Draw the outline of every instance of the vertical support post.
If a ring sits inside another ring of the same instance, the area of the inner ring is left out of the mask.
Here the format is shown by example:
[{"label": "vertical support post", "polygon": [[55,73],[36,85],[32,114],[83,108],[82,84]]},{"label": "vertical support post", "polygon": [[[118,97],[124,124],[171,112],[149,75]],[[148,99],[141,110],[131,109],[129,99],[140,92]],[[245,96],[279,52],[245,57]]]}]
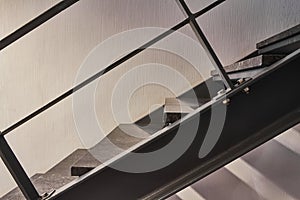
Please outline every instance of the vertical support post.
[{"label": "vertical support post", "polygon": [[0,131],[0,155],[4,163],[8,169],[17,184],[22,192],[26,199],[31,200],[36,200],[41,199],[41,198],[37,191],[32,183],[15,155],[6,140],[4,136]]},{"label": "vertical support post", "polygon": [[[190,24],[200,43],[206,52],[208,56],[215,68],[219,73],[224,83],[227,88],[232,89],[234,88],[234,86],[226,72],[223,67],[219,59],[216,54],[199,25],[194,14],[192,13],[184,0],[177,0],[177,2],[179,6],[185,15],[189,18],[190,22]],[[220,0],[220,2],[226,1],[224,0]]]}]

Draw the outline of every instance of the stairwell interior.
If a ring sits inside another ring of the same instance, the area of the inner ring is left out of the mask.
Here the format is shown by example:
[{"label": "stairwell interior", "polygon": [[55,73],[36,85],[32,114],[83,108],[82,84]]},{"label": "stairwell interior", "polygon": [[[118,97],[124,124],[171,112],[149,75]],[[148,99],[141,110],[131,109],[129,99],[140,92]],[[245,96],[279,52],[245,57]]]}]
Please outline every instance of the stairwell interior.
[{"label": "stairwell interior", "polygon": [[[149,106],[145,106],[144,113],[138,113],[132,123],[124,122],[112,125],[105,131],[107,136],[86,150],[75,143],[81,143],[68,135],[73,143],[63,155],[58,153],[57,162],[44,168],[41,172],[34,169],[26,169],[33,172],[31,179],[40,194],[47,193],[60,188],[77,180],[99,167],[104,162],[112,158],[121,152],[105,152],[107,139],[123,149],[129,149],[141,142],[146,138],[178,122],[195,110],[211,101],[213,97],[220,95],[220,91],[226,92],[223,79],[212,66],[206,69],[207,75],[200,77],[201,81],[195,77],[190,80],[193,87],[190,91],[182,91],[177,94],[171,94],[167,92],[161,95],[155,108],[149,111]],[[242,196],[248,199],[300,199],[300,195],[296,185],[299,181],[299,148],[295,141],[299,140],[299,133],[295,127],[231,163],[203,179],[194,183],[182,191],[169,198],[174,199],[219,199],[223,198],[230,199],[238,199]],[[245,49],[237,55],[231,55],[237,52],[227,52],[220,46],[219,50],[224,62],[229,64],[224,69],[235,86],[241,85],[268,71],[273,66],[299,50],[299,36],[300,32],[299,25],[290,22],[280,28],[276,27],[259,40],[254,37],[248,40],[257,49],[241,47]],[[23,195],[17,187],[3,196],[2,199],[24,199]],[[74,6],[75,11],[88,9],[93,3],[81,2]],[[175,2],[169,2],[165,4],[152,6],[165,6],[177,10]],[[28,42],[35,41],[39,34],[44,35],[46,31],[46,28],[30,38]],[[72,7],[60,15],[68,19],[72,14]],[[206,86],[201,80],[206,80],[206,84],[213,86],[212,94],[208,93]],[[197,40],[189,28],[183,32]],[[226,7],[226,1],[223,9],[234,9],[232,3]],[[18,144],[17,136],[12,139],[12,144]],[[187,1],[189,6],[193,5],[197,8],[197,3]],[[4,58],[9,58],[10,52],[8,48],[8,53],[4,52]],[[216,8],[215,15],[222,9],[222,5]],[[215,42],[214,46],[218,46],[219,39],[211,40]],[[114,9],[117,2],[112,2],[111,9]],[[42,146],[47,145],[48,141],[41,141]],[[27,43],[20,41],[19,48]],[[295,21],[299,23],[299,15],[295,17]],[[134,136],[128,135],[127,132],[134,132]],[[213,21],[207,19],[203,25]],[[49,115],[56,116],[59,109],[54,113]],[[15,134],[22,132],[22,126]],[[23,157],[20,149],[17,155]],[[215,16],[215,23],[217,23],[219,18]],[[174,16],[181,15],[179,10]],[[9,124],[9,119],[2,124]],[[43,121],[48,118],[40,119],[36,121]],[[251,92],[251,88],[243,92]],[[25,134],[33,131],[25,130]],[[190,93],[196,93],[196,98]],[[143,55],[146,60],[148,55]],[[28,129],[35,126],[29,125]],[[212,193],[212,188],[217,191]],[[157,87],[151,90],[157,91]],[[101,157],[101,161],[95,158]],[[10,181],[8,179],[3,185]],[[243,46],[247,46],[246,41]],[[223,42],[221,46],[226,46]],[[285,163],[290,163],[286,167]],[[295,7],[300,6],[296,3]],[[52,27],[57,26],[53,23]],[[237,37],[232,39],[236,41]],[[108,5],[100,5],[103,7]]]}]

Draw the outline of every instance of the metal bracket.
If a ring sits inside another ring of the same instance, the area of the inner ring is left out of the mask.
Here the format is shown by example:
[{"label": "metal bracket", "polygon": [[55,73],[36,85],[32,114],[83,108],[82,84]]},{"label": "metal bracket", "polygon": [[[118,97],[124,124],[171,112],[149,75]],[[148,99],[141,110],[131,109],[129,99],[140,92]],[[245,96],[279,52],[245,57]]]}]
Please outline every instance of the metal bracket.
[{"label": "metal bracket", "polygon": [[52,195],[53,197],[53,194],[57,191],[55,190],[50,191],[52,192],[45,193],[41,196],[41,200],[46,200],[50,198]]},{"label": "metal bracket", "polygon": [[216,101],[225,97],[226,97],[226,94],[232,90],[228,88],[226,90],[224,89],[220,90],[217,95],[218,96],[213,97],[213,100]]}]

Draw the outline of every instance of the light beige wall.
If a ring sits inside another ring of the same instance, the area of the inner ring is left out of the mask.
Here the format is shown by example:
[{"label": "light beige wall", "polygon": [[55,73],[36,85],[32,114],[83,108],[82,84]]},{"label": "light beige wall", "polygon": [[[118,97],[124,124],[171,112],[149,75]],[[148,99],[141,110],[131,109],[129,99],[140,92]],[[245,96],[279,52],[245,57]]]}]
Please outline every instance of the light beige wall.
[{"label": "light beige wall", "polygon": [[[0,124],[1,131],[32,111],[72,87],[77,72],[87,54],[100,42],[117,33],[139,27],[170,27],[184,18],[174,0],[83,0],[78,3],[33,32],[0,53],[0,111],[1,115]],[[200,21],[202,26],[223,62],[229,64],[255,49],[254,44],[261,39],[296,24],[300,21],[298,0],[232,0],[225,3],[210,14],[204,16]],[[72,99],[67,99],[61,103],[10,134],[7,138],[29,175],[45,171],[76,149],[83,147],[77,135],[72,112]],[[111,89],[119,76],[136,65],[152,62],[156,62],[172,66],[187,77],[193,86],[201,80],[184,60],[169,54],[148,51],[102,79],[103,86],[107,80],[109,87],[98,86],[98,92],[96,98],[99,103],[96,107],[98,117],[106,133],[113,129],[118,123],[112,118],[110,106]],[[0,36],[3,37],[33,17],[58,1],[50,0],[0,0]],[[129,103],[132,117],[136,119],[146,113],[153,104],[162,104],[165,96],[173,95],[167,89],[155,86],[145,86],[134,94]],[[14,184],[3,165],[0,165],[0,195],[8,191]],[[212,68],[203,52],[191,52],[198,60],[198,67],[205,65],[208,70]],[[195,10],[212,1],[202,1],[194,0],[191,4]],[[175,81],[170,78],[170,83],[181,85]],[[186,28],[184,32],[191,36],[191,32]],[[154,90],[158,95],[147,95]],[[141,74],[141,79],[146,78],[148,74]],[[190,50],[183,45],[182,49]],[[105,92],[105,95],[101,95],[100,91]]]},{"label": "light beige wall", "polygon": [[[300,23],[300,0],[228,0],[220,6],[198,20],[203,28],[204,31],[207,35],[213,46],[217,51],[223,62],[223,64],[227,65],[240,59],[245,55],[249,54],[255,50],[255,44],[273,35],[296,25]],[[201,7],[201,1],[195,0],[188,0],[195,10]],[[212,2],[208,0],[204,0],[205,3]]]}]

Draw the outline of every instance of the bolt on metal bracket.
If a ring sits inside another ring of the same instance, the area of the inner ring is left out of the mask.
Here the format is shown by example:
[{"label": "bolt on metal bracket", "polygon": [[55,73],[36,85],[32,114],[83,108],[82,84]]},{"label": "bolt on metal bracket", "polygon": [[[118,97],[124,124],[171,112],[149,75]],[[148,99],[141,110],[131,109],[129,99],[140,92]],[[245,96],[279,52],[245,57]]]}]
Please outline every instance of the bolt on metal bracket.
[{"label": "bolt on metal bracket", "polygon": [[41,200],[46,200],[50,198],[56,191],[57,190],[52,190],[51,192],[47,192],[41,195]]}]

